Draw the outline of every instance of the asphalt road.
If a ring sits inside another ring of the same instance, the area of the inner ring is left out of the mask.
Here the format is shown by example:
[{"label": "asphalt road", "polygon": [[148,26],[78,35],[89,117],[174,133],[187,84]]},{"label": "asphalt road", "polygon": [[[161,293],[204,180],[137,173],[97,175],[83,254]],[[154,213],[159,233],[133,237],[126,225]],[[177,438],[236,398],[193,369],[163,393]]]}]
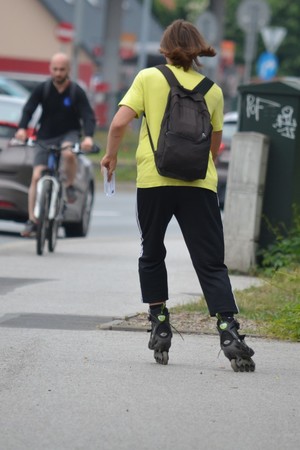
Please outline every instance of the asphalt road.
[{"label": "asphalt road", "polygon": [[[300,400],[299,375],[300,371],[299,344],[248,338],[248,342],[255,350],[256,372],[249,374],[234,373],[225,357],[219,353],[218,337],[205,335],[174,335],[168,366],[158,366],[147,347],[148,335],[144,332],[115,331],[105,330],[110,322],[147,309],[140,303],[137,273],[137,259],[140,249],[134,214],[134,193],[120,191],[114,198],[106,198],[100,193],[95,206],[91,232],[87,239],[60,239],[55,254],[35,255],[34,241],[19,238],[17,234],[0,234],[0,450],[7,450],[118,450],[150,450],[160,448],[167,450],[213,450],[239,448],[247,450],[295,450],[300,448],[299,410]],[[200,289],[176,224],[172,224],[166,240],[170,290],[170,306],[199,297]],[[256,283],[254,278],[233,276],[231,280],[234,288],[242,288]]]}]

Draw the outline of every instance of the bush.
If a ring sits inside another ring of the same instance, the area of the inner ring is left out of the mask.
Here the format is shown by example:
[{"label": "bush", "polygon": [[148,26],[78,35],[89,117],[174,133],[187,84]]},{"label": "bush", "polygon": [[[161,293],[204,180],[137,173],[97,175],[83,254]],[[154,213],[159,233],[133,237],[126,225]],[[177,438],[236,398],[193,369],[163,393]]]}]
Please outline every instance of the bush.
[{"label": "bush", "polygon": [[258,255],[262,257],[261,266],[268,271],[268,269],[272,271],[277,270],[281,268],[300,264],[300,215],[298,206],[294,205],[293,210],[293,222],[291,227],[288,231],[283,225],[271,229],[275,236],[275,242],[268,246],[268,248],[260,251]]},{"label": "bush", "polygon": [[298,301],[291,302],[286,304],[278,313],[278,314],[268,326],[268,331],[270,335],[275,337],[293,341],[300,341],[300,303],[298,298]]}]

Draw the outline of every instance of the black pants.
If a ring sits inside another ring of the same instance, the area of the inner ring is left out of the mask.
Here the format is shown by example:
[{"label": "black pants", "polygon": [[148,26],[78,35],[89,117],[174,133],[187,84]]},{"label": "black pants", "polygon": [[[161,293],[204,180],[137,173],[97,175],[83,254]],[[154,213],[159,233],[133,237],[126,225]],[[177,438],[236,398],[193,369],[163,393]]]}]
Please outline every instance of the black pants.
[{"label": "black pants", "polygon": [[[232,291],[227,268],[224,262],[224,243],[222,222],[216,193],[207,189],[190,187],[169,187],[137,189],[137,218],[140,229],[142,242],[142,251],[139,261],[139,274],[143,303],[153,303],[168,300],[168,289],[167,272],[165,264],[166,249],[164,245],[165,232],[172,216],[176,217],[181,230],[202,289],[211,316],[224,312],[230,312],[237,313],[238,311]],[[180,262],[178,262],[178,270],[180,270]]]}]

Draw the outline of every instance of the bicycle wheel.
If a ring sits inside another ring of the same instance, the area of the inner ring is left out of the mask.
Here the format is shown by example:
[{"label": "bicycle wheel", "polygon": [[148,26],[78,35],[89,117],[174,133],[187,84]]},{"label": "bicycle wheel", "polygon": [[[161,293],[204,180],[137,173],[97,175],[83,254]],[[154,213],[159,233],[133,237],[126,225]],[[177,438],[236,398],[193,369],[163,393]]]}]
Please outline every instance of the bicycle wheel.
[{"label": "bicycle wheel", "polygon": [[64,206],[64,201],[63,196],[62,187],[60,184],[60,188],[59,191],[57,195],[55,209],[55,217],[49,221],[48,238],[48,248],[49,252],[53,252],[56,246],[58,234],[59,227],[61,226],[63,216]]},{"label": "bicycle wheel", "polygon": [[48,248],[49,252],[54,252],[56,246],[58,230],[58,223],[56,219],[53,219],[49,221],[48,236]]},{"label": "bicycle wheel", "polygon": [[43,253],[46,237],[47,239],[49,221],[48,218],[49,209],[51,192],[51,181],[45,180],[43,185],[41,197],[40,202],[41,202],[40,211],[40,216],[38,220],[37,227],[37,237],[36,235],[37,243],[37,254],[42,255]]}]

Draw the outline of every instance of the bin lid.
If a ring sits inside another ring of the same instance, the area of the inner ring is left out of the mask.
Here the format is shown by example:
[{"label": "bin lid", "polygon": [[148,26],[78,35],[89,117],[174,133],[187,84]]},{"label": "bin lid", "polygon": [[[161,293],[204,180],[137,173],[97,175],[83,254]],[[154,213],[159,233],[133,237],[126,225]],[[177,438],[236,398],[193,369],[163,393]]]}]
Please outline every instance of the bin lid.
[{"label": "bin lid", "polygon": [[300,95],[300,78],[292,77],[283,77],[274,81],[258,83],[253,83],[246,85],[242,85],[237,88],[241,93],[245,92],[252,93],[281,94],[290,95],[296,96],[294,95]]}]

